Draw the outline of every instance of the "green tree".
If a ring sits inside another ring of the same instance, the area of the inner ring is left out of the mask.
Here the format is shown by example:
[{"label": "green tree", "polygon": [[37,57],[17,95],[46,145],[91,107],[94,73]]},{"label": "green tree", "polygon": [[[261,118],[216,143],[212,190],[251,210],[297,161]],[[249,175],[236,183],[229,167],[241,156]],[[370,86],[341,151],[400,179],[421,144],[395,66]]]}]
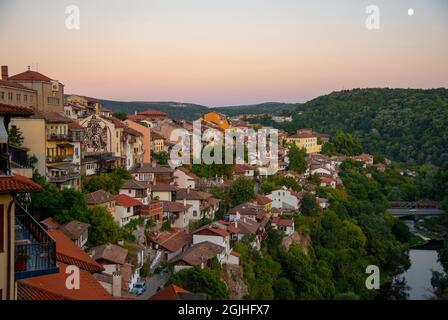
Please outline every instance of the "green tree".
[{"label": "green tree", "polygon": [[276,280],[273,286],[274,294],[276,300],[293,300],[295,299],[295,295],[293,286],[289,280],[285,278],[281,278],[277,280]]},{"label": "green tree", "polygon": [[113,115],[114,117],[123,121],[127,120],[128,118],[128,117],[127,113],[123,112],[117,112],[113,113]]},{"label": "green tree", "polygon": [[319,210],[319,208],[316,202],[316,198],[314,196],[307,192],[305,192],[302,199],[301,210],[303,214],[309,216],[318,214]]},{"label": "green tree", "polygon": [[89,237],[88,241],[91,246],[96,245],[108,243],[116,243],[121,235],[121,231],[118,225],[114,220],[110,212],[104,207],[95,206],[88,209],[88,220],[91,226],[89,230]]},{"label": "green tree", "polygon": [[289,169],[301,174],[305,172],[307,168],[307,163],[305,158],[306,156],[306,151],[303,149],[299,149],[296,144],[292,143],[289,147],[288,155],[289,161]]},{"label": "green tree", "polygon": [[8,140],[10,144],[14,146],[19,147],[23,144],[24,140],[24,138],[21,130],[15,126],[11,126],[8,133]]},{"label": "green tree", "polygon": [[253,180],[248,179],[243,177],[239,177],[228,190],[229,196],[231,200],[231,206],[233,207],[244,202],[255,199],[255,195],[254,188],[255,186]]},{"label": "green tree", "polygon": [[196,266],[189,269],[185,269],[173,274],[169,279],[168,284],[174,284],[195,293],[201,293],[205,295],[207,299],[216,300],[229,299],[229,294],[226,286],[215,271],[208,269],[201,269]]},{"label": "green tree", "polygon": [[337,153],[346,155],[350,156],[357,155],[361,154],[362,150],[362,146],[360,141],[351,135],[351,134],[340,131],[338,131],[335,136],[332,140],[332,143]]}]

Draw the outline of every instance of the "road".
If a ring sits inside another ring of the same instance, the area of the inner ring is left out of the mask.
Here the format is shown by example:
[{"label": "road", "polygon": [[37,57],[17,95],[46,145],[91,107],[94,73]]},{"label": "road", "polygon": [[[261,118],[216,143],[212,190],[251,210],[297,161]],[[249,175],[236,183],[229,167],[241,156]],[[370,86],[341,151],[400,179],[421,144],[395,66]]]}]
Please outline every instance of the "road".
[{"label": "road", "polygon": [[392,208],[387,210],[393,215],[396,216],[410,216],[414,215],[419,216],[432,216],[444,214],[444,211],[440,210],[441,209],[429,208],[416,209],[402,208]]},{"label": "road", "polygon": [[166,285],[164,284],[168,281],[169,275],[170,274],[162,274],[164,275],[158,274],[156,274],[147,279],[146,284],[147,288],[145,292],[141,295],[136,298],[139,300],[146,300],[156,293],[159,286]]}]

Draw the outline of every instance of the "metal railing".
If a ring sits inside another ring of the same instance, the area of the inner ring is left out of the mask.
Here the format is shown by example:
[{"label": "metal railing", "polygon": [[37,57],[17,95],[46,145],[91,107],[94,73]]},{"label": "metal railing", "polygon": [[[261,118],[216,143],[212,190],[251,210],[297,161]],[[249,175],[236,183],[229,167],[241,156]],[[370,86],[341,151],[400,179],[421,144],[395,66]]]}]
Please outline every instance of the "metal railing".
[{"label": "metal railing", "polygon": [[54,140],[68,140],[69,138],[68,134],[60,134],[52,133],[48,133],[47,136],[47,140],[51,141]]},{"label": "metal railing", "polygon": [[17,203],[15,205],[15,279],[17,280],[47,274],[56,273],[59,271],[56,263],[56,243],[41,225],[24,209]]},{"label": "metal railing", "polygon": [[22,168],[28,168],[30,167],[30,163],[28,155],[27,150],[22,148],[9,145],[8,150],[11,156],[11,162],[16,165]]},{"label": "metal railing", "polygon": [[60,183],[65,182],[71,180],[80,178],[80,173],[72,173],[68,174],[59,176],[53,176],[47,175],[48,180],[51,182],[56,183]]}]

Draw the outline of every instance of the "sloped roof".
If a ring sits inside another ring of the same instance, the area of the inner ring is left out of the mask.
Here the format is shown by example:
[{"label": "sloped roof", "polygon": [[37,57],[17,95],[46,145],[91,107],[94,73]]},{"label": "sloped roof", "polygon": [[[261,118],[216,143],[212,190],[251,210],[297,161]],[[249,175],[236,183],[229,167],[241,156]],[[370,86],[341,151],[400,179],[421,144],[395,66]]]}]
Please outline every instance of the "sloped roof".
[{"label": "sloped roof", "polygon": [[148,110],[140,112],[137,113],[137,115],[154,116],[167,116],[167,113],[163,112],[153,109],[148,109]]},{"label": "sloped roof", "polygon": [[159,200],[159,201],[162,205],[164,213],[165,212],[183,212],[188,210],[191,206],[190,204],[187,204],[185,207],[182,203],[170,201],[165,201]]},{"label": "sloped roof", "polygon": [[49,230],[48,232],[52,238],[56,241],[56,257],[57,261],[70,265],[76,265],[80,268],[87,271],[92,272],[99,272],[103,271],[103,267],[95,261],[88,255],[83,251],[71,240],[60,230]]},{"label": "sloped roof", "polygon": [[146,182],[138,181],[134,179],[132,179],[124,181],[120,189],[147,189],[149,186]]},{"label": "sloped roof", "polygon": [[141,202],[125,194],[115,195],[116,205],[124,207],[131,207],[144,205]]},{"label": "sloped roof", "polygon": [[208,199],[212,197],[213,196],[209,193],[192,189],[188,190],[189,189],[179,189],[177,192],[177,199],[180,200],[184,199],[189,200],[199,200],[203,201]]},{"label": "sloped roof", "polygon": [[76,220],[74,220],[67,223],[60,228],[60,230],[64,232],[71,240],[77,240],[90,226],[90,224],[81,222]]},{"label": "sloped roof", "polygon": [[184,289],[173,284],[170,285],[162,289],[151,297],[150,296],[149,300],[204,300],[205,298],[200,294],[191,293],[191,292]]},{"label": "sloped roof", "polygon": [[222,253],[225,249],[224,247],[208,241],[204,241],[193,246],[189,248],[184,252],[178,256],[177,256],[171,261],[175,262],[182,261],[192,266],[199,266],[203,262],[205,262],[213,258]]},{"label": "sloped roof", "polygon": [[113,201],[115,200],[115,197],[110,193],[104,190],[101,189],[99,190],[85,195],[86,200],[88,204],[100,204]]},{"label": "sloped roof", "polygon": [[35,81],[41,81],[48,82],[52,80],[52,79],[40,73],[35,71],[27,70],[27,71],[17,74],[8,78],[8,80],[14,80]]},{"label": "sloped roof", "polygon": [[172,231],[167,231],[161,232],[157,234],[154,234],[150,237],[151,241],[158,244],[166,250],[172,252],[174,252],[180,249],[187,244],[191,243],[192,239],[192,235],[179,230],[174,230]]},{"label": "sloped roof", "polygon": [[35,192],[41,190],[42,188],[41,186],[32,180],[26,177],[18,175],[14,175],[16,176],[0,177],[0,193],[22,193]]},{"label": "sloped roof", "polygon": [[7,115],[16,116],[29,116],[33,114],[34,112],[32,108],[17,106],[10,105],[8,104],[0,103],[0,115],[9,114]]},{"label": "sloped roof", "polygon": [[158,165],[154,165],[151,163],[144,163],[140,164],[137,164],[133,166],[130,170],[131,173],[156,173],[154,174],[161,173],[171,173],[175,171],[169,166],[167,165],[162,165],[156,164]]},{"label": "sloped roof", "polygon": [[18,281],[18,288],[17,292],[18,300],[109,300],[113,298],[92,275],[90,272],[80,269],[80,284],[79,289],[75,290],[67,288],[66,283],[68,274],[65,272],[68,266],[67,264],[62,263],[58,263],[60,271],[55,274],[40,276]]},{"label": "sloped roof", "polygon": [[105,244],[92,248],[90,251],[94,260],[97,261],[101,259],[117,264],[123,265],[126,263],[126,259],[128,255],[128,250],[117,245],[111,244]]},{"label": "sloped roof", "polygon": [[210,224],[199,228],[191,233],[196,234],[204,234],[204,232],[209,232],[222,237],[226,237],[230,234],[224,229],[219,227],[218,225],[214,224]]}]

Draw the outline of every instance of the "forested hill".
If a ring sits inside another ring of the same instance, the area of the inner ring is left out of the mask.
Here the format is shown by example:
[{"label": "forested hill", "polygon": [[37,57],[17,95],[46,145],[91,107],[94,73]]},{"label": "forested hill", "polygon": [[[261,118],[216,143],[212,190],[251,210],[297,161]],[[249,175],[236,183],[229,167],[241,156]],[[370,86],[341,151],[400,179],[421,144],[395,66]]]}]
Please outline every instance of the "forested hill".
[{"label": "forested hill", "polygon": [[211,111],[215,111],[220,112],[229,116],[235,116],[243,114],[279,114],[297,109],[297,104],[292,104],[276,102],[272,102],[249,105],[231,106],[211,108],[201,105],[189,103],[171,102],[144,102],[134,101],[130,102],[118,101],[99,99],[100,103],[105,107],[115,112],[123,112],[131,114],[149,109],[154,109],[168,113],[169,117],[175,119],[195,120],[199,118],[204,114]]},{"label": "forested hill", "polygon": [[448,164],[448,89],[358,89],[342,91],[319,97],[299,106],[293,118],[293,122],[286,124],[283,128],[290,132],[294,132],[297,128],[311,128],[317,131],[333,135],[339,130],[351,133],[359,138],[367,151],[373,154],[379,152],[394,160],[409,164],[432,163],[438,165]]}]

